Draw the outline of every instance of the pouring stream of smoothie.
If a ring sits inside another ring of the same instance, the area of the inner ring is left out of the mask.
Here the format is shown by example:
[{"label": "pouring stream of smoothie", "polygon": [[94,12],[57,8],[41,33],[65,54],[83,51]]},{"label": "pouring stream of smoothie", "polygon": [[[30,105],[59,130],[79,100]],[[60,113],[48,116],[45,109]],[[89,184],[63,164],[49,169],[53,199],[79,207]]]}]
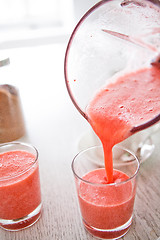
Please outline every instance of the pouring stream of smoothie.
[{"label": "pouring stream of smoothie", "polygon": [[92,127],[95,132],[100,139],[102,143],[104,151],[105,165],[106,174],[108,182],[109,183],[113,182],[113,175],[112,152],[112,148],[118,143],[122,141],[128,137],[133,134],[130,130],[134,127],[142,124],[159,115],[160,111],[160,68],[153,66],[147,68],[141,69],[135,72],[129,73],[117,78],[116,82],[107,85],[98,91],[87,107],[86,112],[88,116],[88,120]]}]

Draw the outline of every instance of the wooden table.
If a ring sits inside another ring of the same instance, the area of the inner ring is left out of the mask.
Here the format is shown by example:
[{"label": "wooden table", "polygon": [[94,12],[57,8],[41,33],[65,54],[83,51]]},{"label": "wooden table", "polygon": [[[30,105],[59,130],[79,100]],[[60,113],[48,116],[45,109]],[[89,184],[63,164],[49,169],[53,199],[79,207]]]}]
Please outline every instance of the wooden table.
[{"label": "wooden table", "polygon": [[[84,230],[81,220],[73,177],[71,169],[71,163],[74,156],[78,152],[77,145],[81,134],[90,129],[89,125],[78,112],[73,105],[68,95],[64,82],[63,65],[66,42],[63,43],[44,46],[4,50],[11,59],[12,69],[11,80],[16,83],[19,88],[25,117],[28,135],[23,140],[31,143],[37,147],[40,155],[39,159],[43,205],[43,210],[41,218],[36,224],[29,228],[18,232],[8,232],[0,229],[0,240],[88,240],[95,239]],[[160,236],[160,149],[159,145],[160,139],[160,133],[154,136],[155,147],[153,155],[141,165],[140,169],[133,223],[131,228],[127,235],[121,239],[128,240],[157,240]]]}]

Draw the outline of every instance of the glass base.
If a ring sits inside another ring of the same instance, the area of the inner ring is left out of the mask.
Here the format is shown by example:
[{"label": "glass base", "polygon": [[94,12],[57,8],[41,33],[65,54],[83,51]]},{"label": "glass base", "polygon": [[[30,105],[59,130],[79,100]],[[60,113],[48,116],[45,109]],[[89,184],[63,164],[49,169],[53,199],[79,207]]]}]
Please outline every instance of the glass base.
[{"label": "glass base", "polygon": [[4,230],[13,231],[18,231],[22,229],[27,228],[31,226],[38,221],[41,215],[42,204],[40,204],[33,212],[24,217],[18,219],[10,220],[0,219],[0,227],[4,229]]},{"label": "glass base", "polygon": [[118,239],[125,235],[129,230],[130,227],[132,223],[132,216],[125,224],[119,227],[112,229],[100,229],[90,226],[83,220],[83,223],[85,228],[90,234],[99,239]]}]

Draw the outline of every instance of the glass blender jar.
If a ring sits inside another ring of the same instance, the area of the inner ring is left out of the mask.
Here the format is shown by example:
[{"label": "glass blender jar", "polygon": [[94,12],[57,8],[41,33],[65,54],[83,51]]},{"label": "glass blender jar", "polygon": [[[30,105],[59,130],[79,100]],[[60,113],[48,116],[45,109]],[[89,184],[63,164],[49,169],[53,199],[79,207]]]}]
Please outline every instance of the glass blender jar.
[{"label": "glass blender jar", "polygon": [[[64,66],[66,86],[69,94],[74,105],[85,119],[88,120],[88,117],[85,111],[87,104],[95,92],[106,83],[115,77],[129,71],[135,71],[140,68],[148,66],[156,59],[160,52],[160,2],[157,0],[103,0],[94,5],[81,19],[75,28],[71,36],[67,47]],[[152,136],[159,128],[159,124],[152,125],[160,120],[160,114],[150,121],[140,126],[135,126],[133,132],[136,133],[123,142],[121,144],[126,146],[137,153],[142,161],[149,157],[154,148],[154,144],[152,142]],[[100,144],[100,142],[92,131],[84,136],[81,142],[86,142],[87,146],[84,147]],[[89,144],[86,139],[89,139]]]}]

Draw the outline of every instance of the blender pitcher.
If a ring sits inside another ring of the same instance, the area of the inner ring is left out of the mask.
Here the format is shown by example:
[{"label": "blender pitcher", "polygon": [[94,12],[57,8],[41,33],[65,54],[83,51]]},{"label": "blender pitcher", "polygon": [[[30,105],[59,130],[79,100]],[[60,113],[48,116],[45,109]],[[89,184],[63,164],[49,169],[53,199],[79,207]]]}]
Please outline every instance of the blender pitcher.
[{"label": "blender pitcher", "polygon": [[[126,72],[135,71],[140,68],[148,66],[156,59],[160,52],[160,2],[157,0],[107,0],[103,0],[94,5],[81,19],[75,28],[70,38],[66,51],[64,67],[66,85],[69,94],[74,105],[85,119],[89,120],[85,110],[89,101],[97,90],[101,87],[118,76]],[[159,124],[152,125],[160,120],[160,114],[148,122],[134,128],[130,130],[135,134],[120,144],[127,146],[138,153],[141,160],[142,161],[149,157],[154,148],[154,144],[152,142],[152,134],[159,129]],[[92,131],[83,137],[86,139],[88,134],[91,135],[89,146],[97,144],[99,141]]]}]

